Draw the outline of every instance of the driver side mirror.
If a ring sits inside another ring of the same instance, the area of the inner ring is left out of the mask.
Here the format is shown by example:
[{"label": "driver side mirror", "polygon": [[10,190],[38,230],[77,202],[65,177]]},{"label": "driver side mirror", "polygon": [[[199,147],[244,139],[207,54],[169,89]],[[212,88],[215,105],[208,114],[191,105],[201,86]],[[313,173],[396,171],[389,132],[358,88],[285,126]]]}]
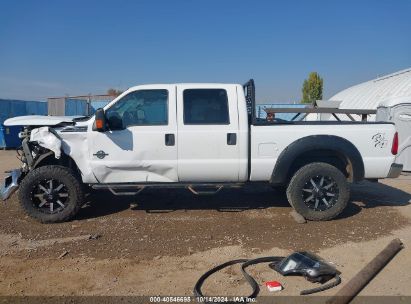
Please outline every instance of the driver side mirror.
[{"label": "driver side mirror", "polygon": [[104,109],[100,108],[96,110],[95,115],[95,121],[93,125],[93,130],[96,131],[100,132],[104,132],[106,128],[106,119]]}]

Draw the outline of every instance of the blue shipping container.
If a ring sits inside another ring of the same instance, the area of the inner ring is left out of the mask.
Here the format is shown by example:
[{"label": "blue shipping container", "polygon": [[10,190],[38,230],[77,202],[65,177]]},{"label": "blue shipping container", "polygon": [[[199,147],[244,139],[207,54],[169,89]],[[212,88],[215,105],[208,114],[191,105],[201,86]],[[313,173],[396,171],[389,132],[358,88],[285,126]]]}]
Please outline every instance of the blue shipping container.
[{"label": "blue shipping container", "polygon": [[68,116],[78,116],[87,115],[88,111],[88,105],[86,100],[72,99],[67,98],[65,102],[65,115]]},{"label": "blue shipping container", "polygon": [[17,100],[13,100],[10,104],[10,112],[9,117],[23,116],[26,115],[26,103],[25,101]]},{"label": "blue shipping container", "polygon": [[0,99],[0,124],[2,124],[6,119],[10,117],[10,104],[9,100],[4,100]]},{"label": "blue shipping container", "polygon": [[28,115],[47,115],[47,103],[45,102],[32,101],[12,100],[0,99],[0,148],[13,148],[21,146],[21,141],[18,137],[18,133],[19,133],[22,127],[21,126],[5,127],[3,124],[5,120],[12,117]]},{"label": "blue shipping container", "polygon": [[47,115],[47,103],[45,102],[27,101],[26,104],[26,114],[24,115]]}]

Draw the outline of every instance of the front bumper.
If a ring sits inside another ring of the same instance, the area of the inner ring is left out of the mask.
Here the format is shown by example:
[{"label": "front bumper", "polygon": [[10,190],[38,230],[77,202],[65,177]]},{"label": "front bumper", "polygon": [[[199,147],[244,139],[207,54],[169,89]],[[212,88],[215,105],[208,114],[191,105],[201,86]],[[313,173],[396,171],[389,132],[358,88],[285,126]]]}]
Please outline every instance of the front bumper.
[{"label": "front bumper", "polygon": [[0,199],[4,201],[5,200],[6,200],[18,189],[21,175],[22,173],[21,169],[14,169],[16,170],[9,171],[7,176],[5,177],[3,185],[1,186],[0,193]]},{"label": "front bumper", "polygon": [[388,174],[387,178],[397,178],[401,173],[403,169],[403,165],[401,164],[392,163],[390,170]]}]

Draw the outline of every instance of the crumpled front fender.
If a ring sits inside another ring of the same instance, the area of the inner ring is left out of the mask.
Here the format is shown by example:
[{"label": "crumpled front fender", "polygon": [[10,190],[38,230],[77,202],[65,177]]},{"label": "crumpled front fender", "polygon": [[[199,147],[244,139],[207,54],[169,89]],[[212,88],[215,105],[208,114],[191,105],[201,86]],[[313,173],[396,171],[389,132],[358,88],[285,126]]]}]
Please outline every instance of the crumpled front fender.
[{"label": "crumpled front fender", "polygon": [[61,152],[62,140],[58,137],[57,133],[51,131],[49,127],[39,127],[41,128],[33,129],[31,132],[30,137],[30,141],[33,142],[37,142],[40,146],[48,149],[54,152],[55,156],[58,160],[61,156]]}]

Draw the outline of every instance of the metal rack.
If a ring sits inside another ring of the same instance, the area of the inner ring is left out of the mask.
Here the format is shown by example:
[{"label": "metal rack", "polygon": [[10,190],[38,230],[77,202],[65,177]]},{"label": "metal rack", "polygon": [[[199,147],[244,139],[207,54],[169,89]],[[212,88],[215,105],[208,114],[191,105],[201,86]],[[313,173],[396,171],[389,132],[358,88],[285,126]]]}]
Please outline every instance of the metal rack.
[{"label": "metal rack", "polygon": [[275,117],[275,113],[297,113],[290,121],[301,121],[305,119],[309,114],[331,114],[337,121],[341,121],[337,114],[343,114],[347,116],[351,121],[357,121],[353,115],[357,115],[360,116],[361,121],[367,121],[367,116],[369,115],[376,114],[377,110],[365,109],[367,110],[357,109],[339,109],[335,108],[315,107],[309,108],[265,108],[264,111],[268,114],[266,115],[272,114],[273,117]]}]

